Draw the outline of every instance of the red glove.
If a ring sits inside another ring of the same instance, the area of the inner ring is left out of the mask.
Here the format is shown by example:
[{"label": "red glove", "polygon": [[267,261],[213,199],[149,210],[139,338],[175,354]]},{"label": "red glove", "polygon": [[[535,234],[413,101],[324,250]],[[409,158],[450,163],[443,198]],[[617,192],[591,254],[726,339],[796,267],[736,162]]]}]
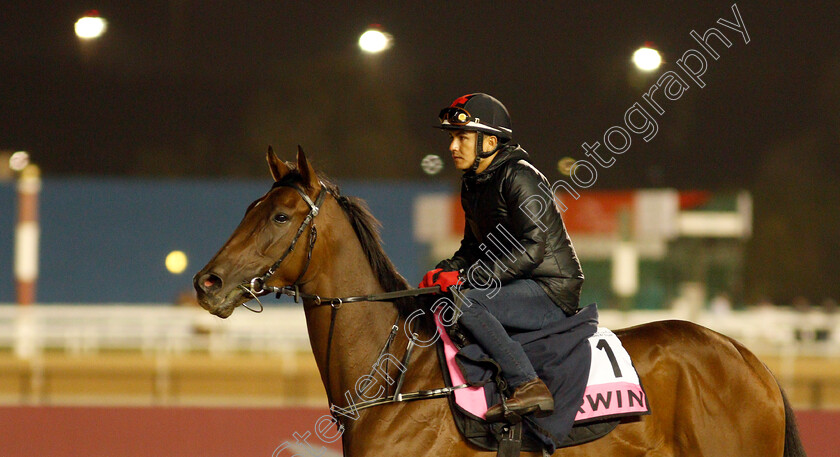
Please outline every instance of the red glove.
[{"label": "red glove", "polygon": [[442,292],[447,292],[451,286],[456,285],[461,283],[459,276],[461,274],[457,271],[445,271],[440,268],[429,271],[425,274],[419,286],[421,288],[428,287],[432,287],[436,285],[440,286]]},{"label": "red glove", "polygon": [[433,280],[432,285],[439,285],[442,292],[448,292],[449,288],[454,285],[458,285],[462,283],[460,279],[460,271],[441,271],[433,275]]},{"label": "red glove", "polygon": [[431,270],[425,274],[423,278],[418,287],[421,288],[430,287],[433,285],[435,273],[442,272],[444,269],[439,268],[437,269]]}]

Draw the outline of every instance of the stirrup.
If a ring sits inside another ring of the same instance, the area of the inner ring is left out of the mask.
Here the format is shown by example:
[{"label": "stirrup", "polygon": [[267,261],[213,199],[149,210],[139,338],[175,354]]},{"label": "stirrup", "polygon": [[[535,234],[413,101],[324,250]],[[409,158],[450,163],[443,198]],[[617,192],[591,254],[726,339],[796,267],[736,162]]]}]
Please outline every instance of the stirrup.
[{"label": "stirrup", "polygon": [[502,418],[507,422],[515,426],[521,423],[522,417],[517,413],[509,409],[507,402],[508,398],[503,395],[501,395],[502,414]]},{"label": "stirrup", "polygon": [[520,454],[522,442],[522,431],[523,427],[522,424],[517,424],[507,427],[507,433],[499,443],[497,457],[518,457]]}]

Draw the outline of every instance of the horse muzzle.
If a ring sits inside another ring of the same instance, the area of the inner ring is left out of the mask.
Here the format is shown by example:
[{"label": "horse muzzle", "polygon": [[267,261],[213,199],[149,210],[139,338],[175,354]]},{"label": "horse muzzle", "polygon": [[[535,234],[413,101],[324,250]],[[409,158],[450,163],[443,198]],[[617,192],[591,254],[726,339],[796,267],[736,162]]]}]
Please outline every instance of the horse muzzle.
[{"label": "horse muzzle", "polygon": [[212,272],[200,271],[193,279],[193,284],[196,291],[197,300],[200,306],[212,314],[222,318],[226,318],[230,316],[235,308],[248,299],[239,287],[232,287],[226,286],[224,281],[220,275]]}]

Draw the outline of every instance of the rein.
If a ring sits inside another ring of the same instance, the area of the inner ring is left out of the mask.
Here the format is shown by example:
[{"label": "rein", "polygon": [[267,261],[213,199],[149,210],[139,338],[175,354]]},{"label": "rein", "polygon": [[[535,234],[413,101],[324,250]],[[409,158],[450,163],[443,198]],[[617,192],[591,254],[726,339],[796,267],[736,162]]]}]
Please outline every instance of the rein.
[{"label": "rein", "polygon": [[[261,313],[264,308],[258,296],[275,293],[277,298],[284,294],[293,297],[297,304],[301,298],[308,300],[315,306],[330,305],[332,309],[328,336],[325,366],[326,372],[326,392],[330,398],[330,357],[337,312],[345,303],[389,301],[399,298],[441,293],[440,286],[346,297],[322,297],[318,295],[300,292],[299,288],[300,282],[309,267],[317,235],[314,219],[318,215],[329,189],[320,181],[321,189],[314,202],[298,185],[275,182],[271,188],[286,187],[294,188],[311,209],[300,225],[288,248],[275,263],[271,265],[263,275],[252,278],[249,282],[237,286],[253,297],[259,304],[259,308],[252,308],[243,302],[242,306],[255,313]],[[394,394],[353,404],[353,408],[357,411],[371,407],[390,403],[435,398],[450,395],[453,391],[469,386],[465,384],[457,386],[418,391],[404,394],[400,392],[414,345],[414,340],[410,338],[402,360],[402,365],[406,369],[401,371],[396,385]],[[306,226],[311,225],[305,266],[292,285],[279,287],[266,285],[266,282],[274,275],[281,264],[293,251]],[[378,360],[388,351],[398,331],[398,317],[385,344],[379,354]],[[333,414],[339,424],[340,419]],[[369,376],[374,375],[375,367]],[[331,405],[335,403],[328,398]]]},{"label": "rein", "polygon": [[[300,298],[311,299],[316,306],[327,304],[338,310],[342,304],[347,303],[370,301],[387,301],[405,297],[436,293],[440,292],[440,286],[367,295],[343,297],[322,297],[316,294],[309,294],[300,292],[299,283],[308,269],[315,243],[317,239],[317,231],[313,220],[319,213],[326,196],[329,191],[321,181],[321,190],[314,202],[299,186],[275,182],[271,189],[282,187],[294,188],[311,209],[300,225],[288,248],[281,256],[263,275],[254,277],[250,281],[239,286],[253,297],[260,305],[259,309],[251,308],[243,304],[246,309],[256,313],[262,312],[264,308],[258,297],[268,293],[276,293],[278,299],[281,294],[294,297],[294,301],[298,303]],[[292,285],[280,287],[268,286],[266,283],[285,259],[292,253],[300,237],[305,229],[311,222],[312,226],[309,237],[306,264]]]}]

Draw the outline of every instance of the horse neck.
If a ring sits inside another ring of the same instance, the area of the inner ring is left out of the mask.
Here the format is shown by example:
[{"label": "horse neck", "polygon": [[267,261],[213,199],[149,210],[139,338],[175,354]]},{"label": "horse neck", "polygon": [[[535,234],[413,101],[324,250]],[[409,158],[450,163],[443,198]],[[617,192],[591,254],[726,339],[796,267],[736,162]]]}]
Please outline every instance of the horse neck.
[{"label": "horse neck", "polygon": [[[397,316],[397,311],[391,303],[375,302],[359,302],[346,304],[337,309],[324,305],[306,307],[306,316],[312,349],[324,384],[334,402],[342,405],[346,404],[345,391],[353,393],[356,380],[371,372],[372,365],[387,339]],[[374,273],[355,233],[344,215],[338,214],[318,226],[319,236],[312,258],[313,277],[304,284],[302,291],[326,297],[342,297],[382,293],[383,289]],[[336,319],[331,340],[329,335],[331,319]],[[327,380],[327,353],[330,349],[329,362],[329,380]],[[325,259],[316,264],[316,259]]]}]

